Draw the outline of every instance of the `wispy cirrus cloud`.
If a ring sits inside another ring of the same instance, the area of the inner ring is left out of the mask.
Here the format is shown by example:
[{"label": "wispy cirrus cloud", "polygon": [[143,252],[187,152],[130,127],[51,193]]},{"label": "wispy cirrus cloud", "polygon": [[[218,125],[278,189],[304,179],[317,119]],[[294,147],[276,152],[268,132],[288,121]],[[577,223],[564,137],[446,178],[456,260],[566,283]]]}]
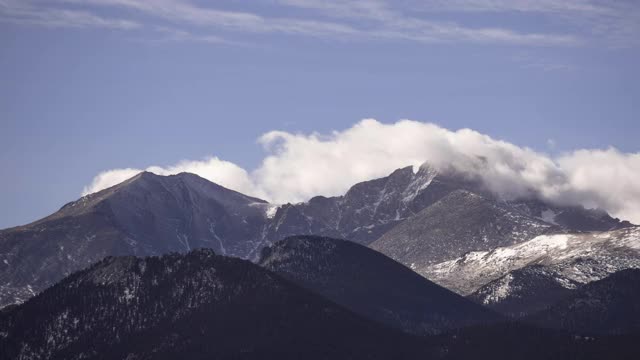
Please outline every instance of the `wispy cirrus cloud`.
[{"label": "wispy cirrus cloud", "polygon": [[[423,42],[454,42],[458,41],[476,43],[499,43],[529,45],[577,45],[583,40],[572,34],[536,33],[524,33],[496,26],[488,27],[468,27],[452,22],[429,20],[406,14],[416,11],[416,7],[408,3],[397,8],[398,3],[376,0],[335,1],[331,2],[319,0],[276,0],[279,4],[319,11],[331,17],[355,19],[372,21],[377,24],[378,31],[372,34],[382,37],[398,38]],[[396,7],[392,7],[394,3]]]},{"label": "wispy cirrus cloud", "polygon": [[96,5],[104,7],[117,7],[136,11],[142,14],[171,22],[175,25],[184,25],[215,28],[222,30],[252,33],[278,33],[319,36],[325,36],[355,34],[359,32],[349,25],[315,20],[292,18],[265,17],[255,13],[244,11],[232,11],[200,6],[189,1],[179,0],[157,0],[153,1],[135,0],[88,0],[84,1],[72,0],[65,0],[64,2]]},{"label": "wispy cirrus cloud", "polygon": [[[418,29],[425,33],[437,34],[436,38],[448,40],[452,39],[491,42],[503,42],[517,44],[560,45],[598,42],[613,47],[624,47],[637,45],[640,41],[640,2],[617,0],[612,1],[592,0],[408,0],[347,0],[330,2],[319,0],[272,0],[281,4],[320,11],[333,17],[354,18],[376,20],[386,24],[387,29],[401,28]],[[455,23],[439,23],[435,20],[427,21],[422,17],[435,18],[443,14],[466,15],[478,16],[498,14],[506,20],[515,15],[528,16],[540,24],[544,20],[556,24],[565,29],[562,34],[540,32],[524,33],[497,25],[486,28],[477,28],[465,27]],[[412,32],[401,32],[406,36]]]},{"label": "wispy cirrus cloud", "polygon": [[86,10],[42,7],[28,1],[0,0],[0,22],[8,22],[21,24],[42,26],[56,28],[60,27],[81,28],[107,28],[125,30],[137,29],[141,26],[138,22],[127,19],[104,17]]},{"label": "wispy cirrus cloud", "polygon": [[535,1],[527,0],[399,0],[402,5],[420,12],[433,14],[444,12],[477,14],[488,13],[496,13],[506,16],[517,14],[541,17],[573,30],[592,42],[596,42],[611,47],[628,47],[640,44],[640,3],[632,0],[539,0]]},{"label": "wispy cirrus cloud", "polygon": [[[273,34],[303,36],[344,41],[408,41],[420,43],[456,43],[499,44],[537,46],[567,46],[578,45],[584,42],[581,34],[568,32],[524,31],[504,26],[498,23],[485,26],[471,26],[455,21],[439,19],[422,10],[452,9],[465,12],[470,5],[459,2],[457,7],[445,6],[438,2],[425,1],[431,6],[418,6],[409,1],[355,0],[322,1],[316,0],[262,0],[239,9],[237,5],[224,7],[223,2],[205,5],[187,0],[77,0],[23,1],[5,0],[0,3],[0,17],[6,21],[43,25],[72,26],[82,22],[71,15],[86,16],[85,26],[108,27],[131,30],[141,24],[152,30],[158,28],[171,29],[182,34],[172,38],[183,40],[212,39],[233,36],[229,34]],[[124,18],[106,17],[103,13],[111,14],[115,11]],[[477,11],[493,8],[486,5],[482,7],[476,2]],[[48,14],[46,19],[39,19],[37,14]]]},{"label": "wispy cirrus cloud", "polygon": [[568,71],[575,70],[576,66],[568,62],[538,55],[528,52],[520,52],[512,56],[511,60],[522,68],[539,70],[544,72],[561,71]]},{"label": "wispy cirrus cloud", "polygon": [[192,42],[214,44],[218,44],[238,46],[250,46],[250,44],[231,40],[220,36],[208,34],[196,34],[189,31],[176,28],[162,26],[158,26],[154,28],[154,37],[141,39],[140,40],[144,42],[154,42],[158,43],[173,42]]},{"label": "wispy cirrus cloud", "polygon": [[634,47],[640,44],[640,4],[631,1],[571,0],[446,0],[258,0],[249,4],[226,0],[206,3],[187,0],[0,0],[0,21],[20,24],[53,27],[88,28],[108,28],[122,30],[147,31],[153,41],[193,41],[209,43],[242,44],[247,40],[261,42],[266,35],[304,37],[344,42],[382,41],[387,42],[410,42],[422,44],[441,43],[556,47],[593,46],[612,48]]},{"label": "wispy cirrus cloud", "polygon": [[479,0],[399,0],[406,5],[416,7],[424,11],[442,11],[493,12],[528,12],[551,13],[562,13],[567,12],[574,13],[578,12],[583,13],[607,13],[611,11],[609,7],[615,2],[611,1],[607,2],[587,0]]}]

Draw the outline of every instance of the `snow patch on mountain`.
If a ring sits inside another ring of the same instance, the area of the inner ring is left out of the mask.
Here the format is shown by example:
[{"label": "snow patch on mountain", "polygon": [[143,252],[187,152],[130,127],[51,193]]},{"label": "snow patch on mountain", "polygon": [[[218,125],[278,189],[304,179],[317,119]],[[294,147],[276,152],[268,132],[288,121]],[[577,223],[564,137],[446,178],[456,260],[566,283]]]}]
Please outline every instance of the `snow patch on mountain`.
[{"label": "snow patch on mountain", "polygon": [[510,294],[512,285],[510,284],[513,280],[513,276],[509,274],[499,280],[500,282],[495,289],[491,296],[486,297],[483,302],[485,305],[497,302],[505,298]]},{"label": "snow patch on mountain", "polygon": [[584,284],[601,279],[614,272],[628,268],[640,268],[640,227],[634,227],[619,230],[597,233],[542,235],[526,242],[510,246],[497,248],[489,251],[474,251],[454,259],[416,270],[422,275],[437,283],[461,294],[468,295],[484,285],[505,275],[514,270],[535,264],[547,266],[560,279],[566,279],[565,284],[575,282]]},{"label": "snow patch on mountain", "polygon": [[425,163],[418,168],[413,167],[413,172],[414,176],[411,182],[403,192],[402,202],[406,204],[414,200],[418,194],[419,194],[429,186],[438,174],[437,170]]},{"label": "snow patch on mountain", "polygon": [[280,205],[270,204],[266,208],[265,214],[268,219],[270,219],[274,218]]}]

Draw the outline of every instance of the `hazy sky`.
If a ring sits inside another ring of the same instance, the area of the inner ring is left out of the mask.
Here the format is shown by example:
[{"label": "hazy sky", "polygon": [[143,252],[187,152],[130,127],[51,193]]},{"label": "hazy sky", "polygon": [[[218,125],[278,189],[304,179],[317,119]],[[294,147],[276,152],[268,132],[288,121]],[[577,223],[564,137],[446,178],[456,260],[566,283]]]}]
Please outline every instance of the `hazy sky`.
[{"label": "hazy sky", "polygon": [[523,0],[374,0],[352,1],[289,0],[236,1],[128,0],[48,1],[0,0],[0,228],[22,224],[49,214],[67,202],[76,199],[99,171],[117,168],[145,168],[152,165],[169,166],[185,159],[198,160],[212,155],[250,170],[258,168],[267,154],[257,140],[263,134],[277,129],[291,133],[331,135],[333,130],[344,132],[365,117],[389,124],[406,118],[440,125],[451,130],[467,128],[554,156],[580,149],[605,149],[612,145],[624,154],[640,152],[640,5],[637,1]]}]

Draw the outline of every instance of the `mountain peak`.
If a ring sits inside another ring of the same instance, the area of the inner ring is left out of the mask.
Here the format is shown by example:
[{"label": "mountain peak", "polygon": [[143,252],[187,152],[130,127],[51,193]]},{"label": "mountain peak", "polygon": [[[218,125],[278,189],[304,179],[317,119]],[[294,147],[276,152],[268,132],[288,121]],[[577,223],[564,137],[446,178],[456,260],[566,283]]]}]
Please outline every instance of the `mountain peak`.
[{"label": "mountain peak", "polygon": [[72,272],[110,255],[135,255],[139,256],[158,255],[173,252],[187,252],[197,248],[213,248],[220,254],[242,257],[254,250],[259,243],[262,228],[267,220],[268,203],[223,187],[193,174],[185,173],[169,176],[163,176],[147,172],[142,172],[117,185],[83,197],[62,207],[59,211],[36,222],[0,233],[0,297],[0,306],[23,300]]},{"label": "mountain peak", "polygon": [[164,193],[169,192],[173,193],[180,192],[195,192],[206,197],[214,198],[219,201],[226,202],[260,203],[267,204],[264,200],[248,196],[222,186],[200,176],[196,174],[186,172],[170,175],[159,175],[149,171],[143,171],[124,181],[118,184],[98,192],[87,195],[78,200],[65,205],[60,209],[70,211],[73,213],[77,212],[79,208],[86,208],[91,207],[104,200],[112,198],[118,194],[126,193],[130,196],[140,197],[143,194]]},{"label": "mountain peak", "polygon": [[412,166],[407,166],[405,167],[396,169],[387,176],[391,178],[401,176],[412,176],[414,173],[414,167]]}]

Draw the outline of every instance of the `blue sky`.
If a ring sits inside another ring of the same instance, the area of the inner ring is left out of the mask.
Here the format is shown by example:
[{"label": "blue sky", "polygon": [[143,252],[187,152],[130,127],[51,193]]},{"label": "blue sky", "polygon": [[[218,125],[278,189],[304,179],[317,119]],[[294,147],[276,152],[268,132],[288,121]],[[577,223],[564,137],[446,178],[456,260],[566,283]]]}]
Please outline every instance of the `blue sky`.
[{"label": "blue sky", "polygon": [[183,160],[215,156],[250,170],[258,168],[269,153],[256,141],[262,134],[275,130],[304,134],[345,131],[365,117],[389,124],[404,119],[432,122],[451,130],[467,128],[554,156],[580,149],[604,149],[613,146],[624,154],[639,153],[640,55],[640,4],[634,1],[415,0],[377,1],[264,0],[260,1],[117,0],[59,1],[0,0],[0,228],[22,224],[42,217],[77,197],[100,171],[122,167],[143,168],[153,165],[167,166]]}]

